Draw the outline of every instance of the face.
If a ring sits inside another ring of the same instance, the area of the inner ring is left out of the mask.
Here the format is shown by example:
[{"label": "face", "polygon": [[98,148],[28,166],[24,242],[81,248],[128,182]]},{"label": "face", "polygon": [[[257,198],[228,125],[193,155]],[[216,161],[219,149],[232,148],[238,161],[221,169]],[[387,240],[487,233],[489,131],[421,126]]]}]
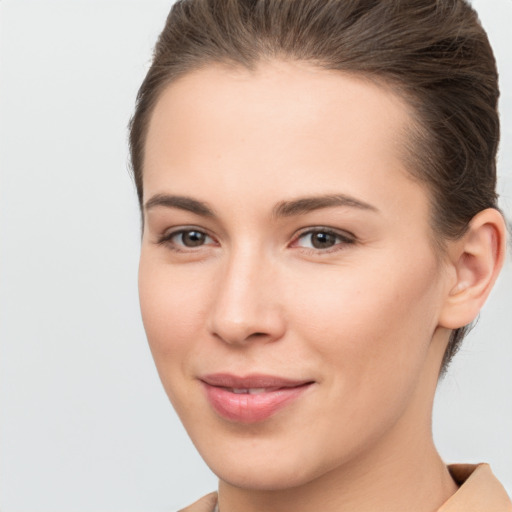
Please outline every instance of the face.
[{"label": "face", "polygon": [[221,480],[237,486],[264,489],[295,487],[382,453],[426,428],[442,350],[433,348],[446,287],[439,261],[432,247],[428,198],[424,188],[409,178],[402,155],[402,143],[412,120],[406,105],[389,91],[358,78],[298,63],[272,62],[262,64],[254,71],[215,66],[192,72],[169,86],[162,94],[150,122],[144,166],[144,228],[139,278],[141,310],[149,342],[164,388],[201,455]]}]

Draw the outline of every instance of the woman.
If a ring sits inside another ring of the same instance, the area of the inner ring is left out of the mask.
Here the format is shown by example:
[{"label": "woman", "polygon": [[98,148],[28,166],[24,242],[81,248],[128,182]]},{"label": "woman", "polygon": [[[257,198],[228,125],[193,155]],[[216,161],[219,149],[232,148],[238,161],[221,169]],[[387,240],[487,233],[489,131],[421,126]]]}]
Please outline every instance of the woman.
[{"label": "woman", "polygon": [[504,262],[505,227],[495,193],[495,159],[499,136],[497,75],[492,50],[472,8],[464,0],[440,1],[185,0],[174,5],[156,47],[153,64],[140,90],[131,129],[131,158],[144,222],[139,280],[142,315],[151,350],[165,389],[197,449],[219,479],[219,490],[186,509],[193,511],[399,511],[512,510],[509,499],[486,465],[445,467],[433,443],[431,429],[432,404],[437,382],[487,297]]}]

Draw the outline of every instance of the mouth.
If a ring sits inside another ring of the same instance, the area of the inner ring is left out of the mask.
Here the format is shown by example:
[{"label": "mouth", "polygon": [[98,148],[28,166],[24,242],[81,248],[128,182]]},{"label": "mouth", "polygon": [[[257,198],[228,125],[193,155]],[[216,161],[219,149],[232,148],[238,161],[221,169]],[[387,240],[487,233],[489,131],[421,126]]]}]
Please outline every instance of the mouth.
[{"label": "mouth", "polygon": [[265,393],[268,392],[276,391],[281,388],[247,388],[249,389],[241,388],[223,388],[235,394],[252,394],[252,395]]},{"label": "mouth", "polygon": [[241,377],[228,374],[212,374],[200,378],[205,390],[207,400],[216,413],[223,418],[234,422],[245,423],[252,423],[264,421],[298,399],[315,383],[311,380],[294,380],[275,376],[263,375],[252,375]]}]

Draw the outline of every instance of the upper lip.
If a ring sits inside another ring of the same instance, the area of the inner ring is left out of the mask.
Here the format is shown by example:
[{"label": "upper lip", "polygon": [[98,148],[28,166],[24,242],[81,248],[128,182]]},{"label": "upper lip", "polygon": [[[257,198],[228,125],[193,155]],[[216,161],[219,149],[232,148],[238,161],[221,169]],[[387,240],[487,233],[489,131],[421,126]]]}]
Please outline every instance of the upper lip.
[{"label": "upper lip", "polygon": [[220,387],[240,389],[265,388],[287,388],[296,387],[307,384],[312,383],[312,379],[293,379],[270,375],[262,374],[251,374],[244,376],[239,376],[226,373],[210,374],[200,377],[200,380],[211,386]]}]

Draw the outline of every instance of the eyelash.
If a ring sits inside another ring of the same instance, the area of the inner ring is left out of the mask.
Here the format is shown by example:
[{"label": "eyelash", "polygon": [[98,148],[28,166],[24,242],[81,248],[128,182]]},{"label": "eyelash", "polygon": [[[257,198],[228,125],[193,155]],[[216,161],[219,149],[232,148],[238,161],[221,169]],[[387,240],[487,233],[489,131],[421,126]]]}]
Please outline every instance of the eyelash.
[{"label": "eyelash", "polygon": [[[290,246],[300,248],[304,253],[319,255],[328,254],[344,250],[346,245],[352,245],[356,243],[356,237],[349,233],[336,231],[330,228],[319,226],[320,227],[309,228],[296,236]],[[157,240],[157,245],[165,245],[175,252],[189,252],[194,251],[195,247],[189,247],[172,242],[173,238],[186,233],[190,233],[194,232],[214,240],[214,238],[200,228],[188,227],[165,233]],[[298,241],[306,237],[316,234],[323,234],[334,237],[339,241],[334,245],[324,249],[309,247],[305,247],[297,246]],[[199,248],[204,247],[204,244],[197,246]]]},{"label": "eyelash", "polygon": [[316,234],[322,234],[331,236],[336,238],[339,241],[334,245],[325,249],[300,247],[302,250],[310,254],[318,254],[323,255],[345,250],[347,245],[352,245],[356,243],[356,239],[354,235],[346,232],[342,232],[325,227],[319,226],[320,227],[309,228],[298,235],[292,243],[292,246],[297,244],[297,242],[307,236],[310,236]]},{"label": "eyelash", "polygon": [[[169,232],[164,233],[157,241],[157,245],[163,245],[167,246],[172,250],[176,252],[189,252],[194,250],[194,247],[188,247],[184,245],[179,245],[171,241],[173,238],[183,234],[195,232],[209,238],[213,239],[214,238],[200,228],[196,228],[192,226],[192,227],[181,228],[177,230]],[[203,245],[197,247],[200,248],[205,246]]]}]

